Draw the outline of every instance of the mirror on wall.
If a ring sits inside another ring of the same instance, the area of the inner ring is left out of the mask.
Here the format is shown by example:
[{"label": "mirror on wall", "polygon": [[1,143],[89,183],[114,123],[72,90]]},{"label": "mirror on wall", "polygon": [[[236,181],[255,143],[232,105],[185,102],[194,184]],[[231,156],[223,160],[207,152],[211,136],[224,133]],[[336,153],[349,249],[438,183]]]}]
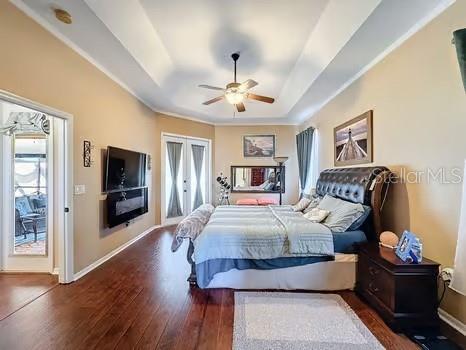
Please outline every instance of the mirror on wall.
[{"label": "mirror on wall", "polygon": [[282,182],[284,184],[285,169],[284,166],[280,172],[280,166],[231,166],[231,170],[232,192],[253,193],[279,193],[281,189],[282,193],[286,192],[284,186],[281,186]]}]

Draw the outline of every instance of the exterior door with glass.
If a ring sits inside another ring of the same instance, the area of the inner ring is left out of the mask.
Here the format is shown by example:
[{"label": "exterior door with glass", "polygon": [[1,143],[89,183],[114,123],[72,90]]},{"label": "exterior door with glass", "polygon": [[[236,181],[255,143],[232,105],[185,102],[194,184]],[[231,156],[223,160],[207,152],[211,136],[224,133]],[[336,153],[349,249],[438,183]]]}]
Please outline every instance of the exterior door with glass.
[{"label": "exterior door with glass", "polygon": [[[53,118],[33,111],[20,111],[20,118],[26,119],[41,118],[47,118],[47,133],[39,127],[26,128],[2,135],[2,196],[3,200],[2,217],[2,269],[6,271],[45,272],[53,272],[53,147],[53,141],[54,127]],[[4,113],[4,115],[13,115],[13,113]]]},{"label": "exterior door with glass", "polygon": [[211,160],[210,141],[202,139],[162,134],[162,139],[162,205],[161,212],[163,225],[176,224],[198,207],[205,203],[210,203],[211,199],[210,195],[211,173]]}]

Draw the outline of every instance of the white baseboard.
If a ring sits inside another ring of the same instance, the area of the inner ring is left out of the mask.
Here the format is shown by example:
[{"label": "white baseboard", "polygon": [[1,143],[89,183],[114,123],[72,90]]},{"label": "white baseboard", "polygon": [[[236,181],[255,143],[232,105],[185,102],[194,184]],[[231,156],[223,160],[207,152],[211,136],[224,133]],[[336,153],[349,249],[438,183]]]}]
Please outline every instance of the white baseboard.
[{"label": "white baseboard", "polygon": [[52,272],[52,275],[59,275],[59,267],[55,267]]},{"label": "white baseboard", "polygon": [[466,336],[466,325],[462,322],[448,313],[444,310],[439,308],[438,312],[440,319],[462,334],[462,335]]},{"label": "white baseboard", "polygon": [[137,236],[120,246],[104,256],[93,263],[89,265],[80,271],[74,274],[74,281],[79,279],[99,266],[116,255],[136,242],[151,232],[155,229],[162,227],[161,225],[154,225]]}]

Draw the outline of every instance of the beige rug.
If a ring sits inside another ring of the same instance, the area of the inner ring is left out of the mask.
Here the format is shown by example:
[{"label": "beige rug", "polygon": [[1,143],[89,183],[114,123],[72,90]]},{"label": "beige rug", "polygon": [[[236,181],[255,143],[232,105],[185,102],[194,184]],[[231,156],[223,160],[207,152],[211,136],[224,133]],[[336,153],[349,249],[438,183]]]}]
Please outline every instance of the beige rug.
[{"label": "beige rug", "polygon": [[235,292],[234,336],[233,343],[233,350],[284,349],[337,349],[360,350],[385,349],[338,294],[328,294],[287,293],[273,292]]}]

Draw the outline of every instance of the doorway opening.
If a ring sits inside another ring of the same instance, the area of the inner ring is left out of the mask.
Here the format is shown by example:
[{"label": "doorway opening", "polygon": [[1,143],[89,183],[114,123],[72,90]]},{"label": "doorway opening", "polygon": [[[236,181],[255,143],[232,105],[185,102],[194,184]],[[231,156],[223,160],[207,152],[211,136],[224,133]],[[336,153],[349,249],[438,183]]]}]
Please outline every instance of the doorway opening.
[{"label": "doorway opening", "polygon": [[162,182],[161,205],[162,225],[169,225],[178,223],[185,217],[202,204],[211,202],[211,140],[163,133],[162,136],[161,172]]},{"label": "doorway opening", "polygon": [[67,114],[13,95],[0,90],[0,220],[1,224],[0,245],[0,272],[41,272],[58,274],[60,283],[67,283],[73,281],[72,248],[72,217],[70,212],[72,204],[72,143],[70,142],[72,133],[72,116]]}]

